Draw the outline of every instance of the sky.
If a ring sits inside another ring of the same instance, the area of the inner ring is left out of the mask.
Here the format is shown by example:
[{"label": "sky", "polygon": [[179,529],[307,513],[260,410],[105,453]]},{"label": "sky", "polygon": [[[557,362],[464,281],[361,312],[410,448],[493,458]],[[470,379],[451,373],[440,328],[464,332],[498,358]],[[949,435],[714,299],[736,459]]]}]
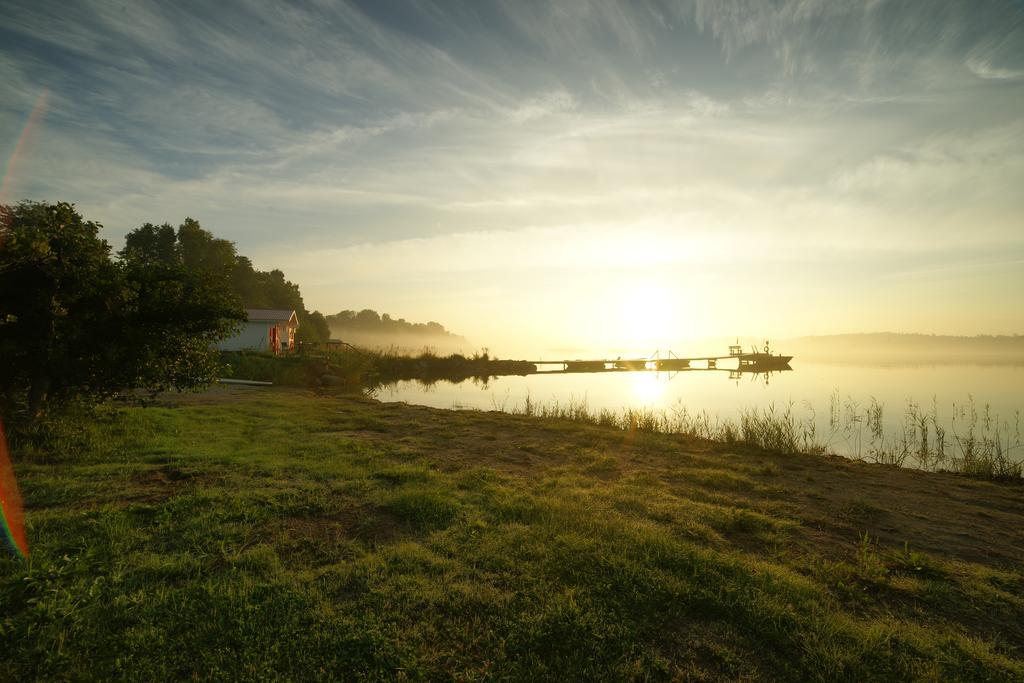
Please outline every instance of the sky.
[{"label": "sky", "polygon": [[202,2],[0,0],[0,170],[5,171],[1,200],[72,201],[117,249],[125,233],[146,222],[178,224],[189,215],[265,269],[279,268],[300,285],[308,308],[324,312],[368,308],[417,321],[436,320],[479,345],[504,351],[560,347],[664,349],[694,337],[779,337],[882,330],[960,334],[1024,334],[1024,3],[1020,0],[637,0],[491,1],[365,0]]}]

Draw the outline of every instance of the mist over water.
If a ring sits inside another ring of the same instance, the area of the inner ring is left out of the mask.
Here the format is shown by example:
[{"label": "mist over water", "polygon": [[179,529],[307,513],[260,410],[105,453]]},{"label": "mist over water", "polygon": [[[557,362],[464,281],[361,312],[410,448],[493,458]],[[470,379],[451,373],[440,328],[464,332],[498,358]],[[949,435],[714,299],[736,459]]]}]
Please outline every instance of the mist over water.
[{"label": "mist over water", "polygon": [[374,350],[391,351],[405,355],[415,355],[428,351],[438,354],[466,353],[466,342],[460,338],[454,339],[448,336],[436,335],[384,334],[346,331],[341,333],[333,332],[332,337],[358,347]]}]

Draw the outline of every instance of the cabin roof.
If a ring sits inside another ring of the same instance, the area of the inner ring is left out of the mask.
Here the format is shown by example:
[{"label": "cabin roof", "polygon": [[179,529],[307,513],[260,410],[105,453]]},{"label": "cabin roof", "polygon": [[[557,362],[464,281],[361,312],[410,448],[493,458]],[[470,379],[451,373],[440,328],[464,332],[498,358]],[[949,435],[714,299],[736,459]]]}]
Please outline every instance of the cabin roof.
[{"label": "cabin roof", "polygon": [[291,309],[246,309],[247,319],[252,322],[258,321],[261,322],[283,322],[288,323],[294,321],[297,325],[297,316],[295,311]]}]

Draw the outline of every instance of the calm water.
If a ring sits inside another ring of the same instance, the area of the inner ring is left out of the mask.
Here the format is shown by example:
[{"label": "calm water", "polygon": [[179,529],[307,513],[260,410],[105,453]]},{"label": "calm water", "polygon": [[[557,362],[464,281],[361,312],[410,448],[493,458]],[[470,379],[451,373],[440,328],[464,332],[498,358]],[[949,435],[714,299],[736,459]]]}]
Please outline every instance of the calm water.
[{"label": "calm water", "polygon": [[[997,430],[1013,444],[1020,443],[1020,413],[1024,411],[1024,365],[987,365],[877,366],[828,364],[795,359],[792,363],[793,371],[763,375],[745,374],[738,379],[730,379],[728,371],[665,373],[647,372],[541,375],[495,378],[485,384],[466,381],[458,384],[442,381],[428,387],[412,380],[381,388],[375,394],[381,401],[399,401],[451,409],[511,410],[523,406],[528,396],[533,403],[565,403],[584,400],[591,410],[637,408],[651,408],[670,412],[685,407],[691,412],[707,411],[712,417],[735,420],[742,409],[775,407],[781,409],[792,403],[793,414],[800,420],[813,422],[819,441],[827,443],[830,451],[846,455],[864,455],[865,426],[838,428],[832,421],[832,406],[838,403],[841,422],[853,405],[862,414],[873,399],[883,406],[883,424],[886,438],[894,437],[905,424],[906,407],[913,400],[927,413],[935,407],[940,425],[964,435],[968,425],[971,398],[978,416],[976,431],[984,432],[987,406],[989,434]],[[1015,460],[1024,459],[1024,447],[1011,452]]]}]

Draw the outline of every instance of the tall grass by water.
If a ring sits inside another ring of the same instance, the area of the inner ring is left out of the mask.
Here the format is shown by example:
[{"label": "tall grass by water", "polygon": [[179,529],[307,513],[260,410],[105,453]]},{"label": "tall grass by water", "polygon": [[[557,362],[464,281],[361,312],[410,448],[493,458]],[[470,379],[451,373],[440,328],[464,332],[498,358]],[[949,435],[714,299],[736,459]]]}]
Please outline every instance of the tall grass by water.
[{"label": "tall grass by water", "polygon": [[966,403],[954,404],[949,422],[940,419],[936,400],[927,411],[913,400],[906,401],[901,422],[894,431],[885,431],[886,406],[874,398],[863,404],[850,398],[844,400],[835,392],[830,399],[828,433],[819,432],[815,410],[810,403],[803,403],[804,415],[798,415],[794,403],[740,409],[737,419],[723,418],[703,410],[695,411],[681,403],[666,409],[649,408],[591,409],[584,398],[571,397],[568,402],[537,403],[529,395],[520,406],[494,405],[496,409],[522,416],[563,419],[632,431],[674,434],[730,444],[738,444],[786,454],[835,455],[839,442],[847,445],[845,457],[880,464],[934,471],[948,471],[982,478],[1019,480],[1024,478],[1024,446],[1022,442],[1020,412],[1015,412],[1011,421],[994,414],[987,404],[979,407],[971,396]]}]

